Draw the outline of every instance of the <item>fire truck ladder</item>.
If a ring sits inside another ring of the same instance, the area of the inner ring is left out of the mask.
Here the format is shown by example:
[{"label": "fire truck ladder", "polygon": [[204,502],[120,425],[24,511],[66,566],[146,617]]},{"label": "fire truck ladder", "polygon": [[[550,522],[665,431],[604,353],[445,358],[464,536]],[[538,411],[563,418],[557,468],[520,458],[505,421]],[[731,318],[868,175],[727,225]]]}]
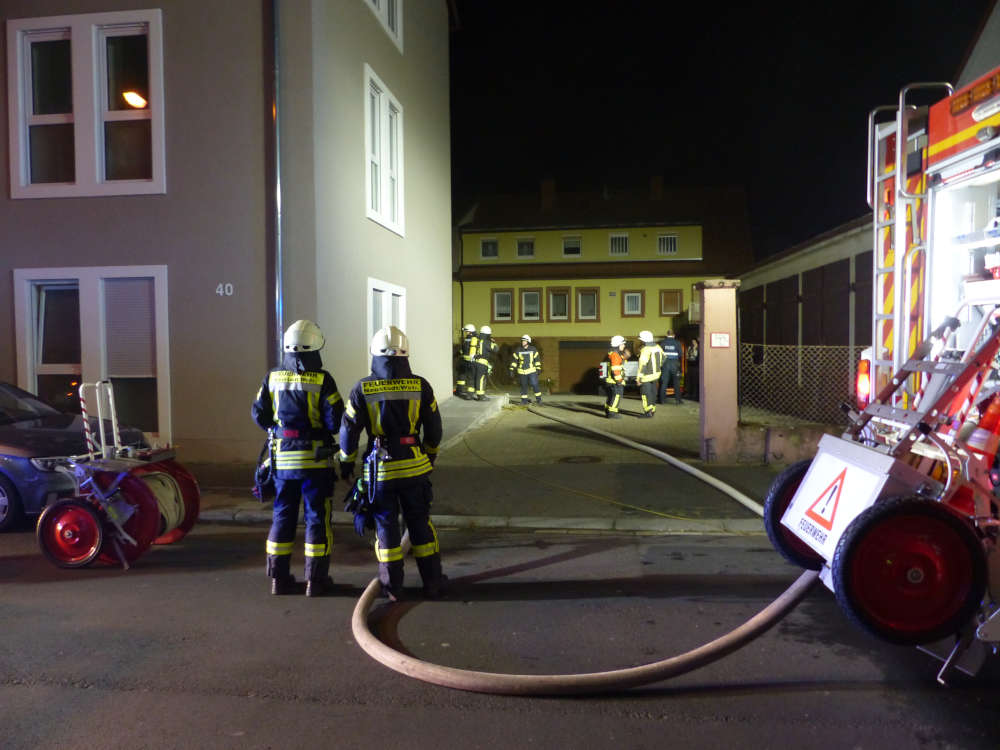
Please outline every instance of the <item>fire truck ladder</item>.
[{"label": "fire truck ladder", "polygon": [[[923,297],[917,297],[914,287],[926,267],[927,243],[925,233],[926,223],[919,214],[926,201],[926,192],[908,190],[908,156],[923,153],[927,133],[911,136],[908,132],[910,122],[918,112],[918,107],[907,103],[907,95],[913,90],[943,87],[952,92],[950,83],[912,83],[901,90],[898,105],[878,106],[868,114],[868,149],[866,194],[869,206],[873,211],[873,384],[878,391],[904,367],[916,342],[925,339],[929,331],[926,316],[926,282]],[[891,398],[893,404],[911,405],[924,378],[916,373],[912,381],[893,391]],[[878,115],[893,111],[895,124],[876,122]],[[923,186],[922,176],[917,185],[918,189]]]}]

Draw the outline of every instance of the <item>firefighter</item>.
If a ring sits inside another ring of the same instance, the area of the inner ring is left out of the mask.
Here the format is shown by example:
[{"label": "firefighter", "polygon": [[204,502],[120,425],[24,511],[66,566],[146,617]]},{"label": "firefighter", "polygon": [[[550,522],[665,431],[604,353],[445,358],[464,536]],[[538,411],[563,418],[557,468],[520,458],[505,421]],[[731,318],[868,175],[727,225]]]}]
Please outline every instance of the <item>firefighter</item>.
[{"label": "firefighter", "polygon": [[480,329],[476,347],[474,364],[475,368],[475,400],[489,400],[485,393],[486,379],[493,369],[492,360],[493,356],[498,349],[498,345],[492,341],[492,330],[490,326],[484,324]]},{"label": "firefighter", "polygon": [[304,499],[305,543],[304,576],[307,596],[321,596],[331,592],[333,581],[328,572],[332,542],[331,505],[335,478],[334,470],[335,438],[345,407],[333,378],[324,368],[319,351],[326,342],[320,328],[311,320],[298,320],[290,325],[283,335],[283,363],[265,376],[252,407],[252,418],[262,429],[269,430],[275,475],[275,493],[272,521],[266,544],[267,574],[271,579],[271,593],[277,596],[295,592],[295,579],[290,570],[291,555],[295,537],[300,498]]},{"label": "firefighter", "polygon": [[650,331],[644,330],[639,333],[639,337],[643,344],[639,354],[637,378],[639,383],[643,412],[641,416],[651,419],[655,413],[658,386],[661,375],[661,369],[664,357],[663,349],[655,341],[653,335]]},{"label": "firefighter", "polygon": [[510,365],[510,370],[512,374],[516,373],[521,387],[521,404],[526,405],[530,404],[529,385],[532,390],[537,404],[542,404],[541,391],[539,384],[539,374],[541,370],[541,364],[539,352],[533,345],[530,335],[526,334],[521,337],[521,348],[513,351],[514,358]]},{"label": "firefighter", "polygon": [[620,418],[619,406],[624,390],[625,375],[624,370],[624,363],[630,356],[627,350],[624,337],[620,335],[615,335],[610,340],[611,350],[605,355],[606,371],[605,382],[607,391],[605,409],[606,418]]},{"label": "firefighter", "polygon": [[675,403],[682,404],[681,392],[679,385],[679,378],[681,362],[683,351],[681,344],[674,337],[673,332],[668,330],[667,335],[659,342],[664,356],[658,399],[658,403],[667,404],[667,389],[673,387]]},{"label": "firefighter", "polygon": [[340,444],[341,476],[346,479],[353,473],[361,431],[367,431],[368,439],[365,460],[376,460],[374,491],[375,550],[383,594],[393,601],[401,599],[404,572],[399,514],[402,509],[426,597],[435,598],[443,594],[446,580],[442,573],[437,534],[429,518],[432,490],[429,479],[442,437],[442,419],[430,383],[410,370],[408,338],[399,328],[388,326],[378,331],[371,340],[371,374],[358,382],[350,393],[339,435]]},{"label": "firefighter", "polygon": [[475,376],[475,352],[478,345],[478,339],[476,335],[476,327],[472,324],[466,324],[463,328],[463,338],[461,344],[461,359],[459,363],[458,376],[456,387],[456,395],[465,400],[470,400],[474,398],[475,394],[474,380]]}]

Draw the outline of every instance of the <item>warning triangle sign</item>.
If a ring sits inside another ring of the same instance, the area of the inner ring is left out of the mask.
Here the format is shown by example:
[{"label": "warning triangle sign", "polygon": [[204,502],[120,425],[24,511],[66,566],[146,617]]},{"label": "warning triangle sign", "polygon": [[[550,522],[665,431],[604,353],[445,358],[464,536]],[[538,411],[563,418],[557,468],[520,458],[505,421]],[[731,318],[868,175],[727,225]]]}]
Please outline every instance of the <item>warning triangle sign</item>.
[{"label": "warning triangle sign", "polygon": [[845,479],[847,466],[840,473],[806,511],[805,515],[827,530],[831,532]]}]

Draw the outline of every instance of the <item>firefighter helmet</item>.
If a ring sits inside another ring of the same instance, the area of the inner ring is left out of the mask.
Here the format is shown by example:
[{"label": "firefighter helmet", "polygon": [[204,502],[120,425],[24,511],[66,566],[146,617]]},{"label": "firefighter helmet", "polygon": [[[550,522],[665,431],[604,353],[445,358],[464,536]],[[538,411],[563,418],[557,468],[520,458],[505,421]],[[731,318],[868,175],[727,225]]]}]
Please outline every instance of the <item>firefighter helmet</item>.
[{"label": "firefighter helmet", "polygon": [[653,334],[649,330],[640,331],[638,335],[640,340],[645,343],[652,343],[654,340]]},{"label": "firefighter helmet", "polygon": [[480,333],[485,334],[492,334],[492,330],[490,326],[487,325],[483,325],[480,329]]},{"label": "firefighter helmet", "polygon": [[470,333],[474,333],[476,332],[476,328],[474,324],[467,324],[463,327],[463,331]]},{"label": "firefighter helmet", "polygon": [[409,353],[408,339],[405,333],[395,326],[386,326],[376,332],[371,341],[370,353],[375,356],[389,356],[408,357]]},{"label": "firefighter helmet", "polygon": [[296,321],[289,326],[283,336],[283,348],[285,352],[298,352],[317,351],[323,348],[325,339],[321,330],[315,322],[302,319]]},{"label": "firefighter helmet", "polygon": [[610,341],[612,347],[616,348],[624,344],[625,340],[623,336],[619,335],[616,335],[611,338],[611,343]]},{"label": "firefighter helmet", "polygon": [[526,342],[530,344],[532,340],[530,335],[526,334],[524,334],[521,338],[522,342]]}]

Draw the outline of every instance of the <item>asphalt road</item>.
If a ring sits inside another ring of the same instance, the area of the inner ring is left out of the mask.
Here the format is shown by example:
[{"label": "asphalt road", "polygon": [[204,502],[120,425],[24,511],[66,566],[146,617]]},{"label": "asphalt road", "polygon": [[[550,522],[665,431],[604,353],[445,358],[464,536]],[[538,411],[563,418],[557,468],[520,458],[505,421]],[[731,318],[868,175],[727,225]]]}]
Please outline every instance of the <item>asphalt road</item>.
[{"label": "asphalt road", "polygon": [[[793,613],[750,646],[693,674],[619,694],[569,698],[514,698],[458,692],[405,678],[374,662],[355,645],[349,626],[355,599],[374,573],[372,553],[348,528],[337,527],[333,575],[347,587],[343,595],[324,599],[269,596],[263,570],[264,527],[202,524],[179,544],[151,549],[128,573],[109,567],[59,571],[41,558],[30,530],[0,536],[0,746],[6,750],[80,747],[123,748],[445,748],[577,747],[600,748],[997,748],[1000,719],[1000,659],[994,659],[979,676],[942,689],[934,679],[939,664],[914,649],[886,646],[849,625],[829,592],[817,586]],[[456,584],[449,600],[379,607],[372,617],[383,638],[426,660],[473,669],[537,674],[605,670],[655,661],[717,637],[763,607],[799,575],[758,536],[722,537],[455,531],[440,530],[445,566]]]}]

